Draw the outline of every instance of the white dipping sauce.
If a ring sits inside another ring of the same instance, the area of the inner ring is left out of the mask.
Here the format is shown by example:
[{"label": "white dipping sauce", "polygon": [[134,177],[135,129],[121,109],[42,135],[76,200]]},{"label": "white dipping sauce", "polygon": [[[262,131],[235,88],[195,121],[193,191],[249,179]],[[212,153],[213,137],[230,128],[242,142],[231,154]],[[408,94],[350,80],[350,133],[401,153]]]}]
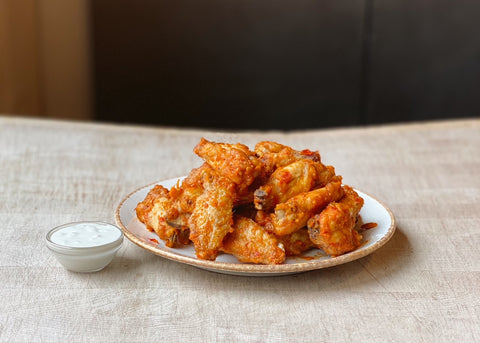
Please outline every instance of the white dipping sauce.
[{"label": "white dipping sauce", "polygon": [[51,234],[50,239],[52,242],[57,244],[72,247],[92,247],[106,244],[116,241],[121,235],[121,231],[114,226],[108,224],[98,223],[97,222],[93,223],[84,222],[82,223],[76,223],[59,229]]}]

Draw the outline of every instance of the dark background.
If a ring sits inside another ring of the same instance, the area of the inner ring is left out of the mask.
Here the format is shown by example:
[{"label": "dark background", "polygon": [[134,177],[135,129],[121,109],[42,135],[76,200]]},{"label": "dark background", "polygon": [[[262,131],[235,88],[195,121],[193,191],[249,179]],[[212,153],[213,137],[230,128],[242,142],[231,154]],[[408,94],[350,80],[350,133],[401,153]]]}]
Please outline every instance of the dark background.
[{"label": "dark background", "polygon": [[169,0],[94,0],[91,4],[93,22],[96,114],[96,120],[174,126],[235,129],[296,129],[359,125],[450,118],[476,117],[480,116],[480,1],[412,0],[399,1],[347,0],[316,1],[310,0]]}]

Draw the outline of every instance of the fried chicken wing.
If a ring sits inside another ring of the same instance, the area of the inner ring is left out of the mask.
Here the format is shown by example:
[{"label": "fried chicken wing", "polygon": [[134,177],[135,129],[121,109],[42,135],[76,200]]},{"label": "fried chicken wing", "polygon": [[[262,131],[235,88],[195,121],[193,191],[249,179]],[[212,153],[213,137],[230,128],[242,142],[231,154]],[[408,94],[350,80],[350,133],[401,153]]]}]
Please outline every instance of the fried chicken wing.
[{"label": "fried chicken wing", "polygon": [[193,242],[198,259],[215,260],[220,250],[234,255],[242,262],[269,264],[284,263],[286,256],[299,255],[314,246],[324,249],[328,254],[338,255],[358,247],[361,237],[354,227],[358,213],[364,202],[349,186],[342,186],[341,176],[335,176],[334,167],[322,165],[319,152],[307,150],[298,151],[276,142],[266,141],[258,143],[253,151],[243,144],[232,144],[211,142],[202,138],[193,151],[204,160],[203,165],[191,171],[188,176],[169,190],[161,186],[154,186],[144,200],[137,205],[136,212],[138,218],[148,230],[153,231],[164,241],[166,246],[173,247]]},{"label": "fried chicken wing", "polygon": [[[175,204],[174,207],[178,212],[178,214],[185,213],[191,213],[195,206],[195,200],[204,192],[204,183],[211,179],[213,176],[213,169],[205,162],[201,167],[193,169],[185,179],[181,183],[172,187],[169,194],[171,199]],[[172,213],[171,218],[176,216]]]},{"label": "fried chicken wing", "polygon": [[138,218],[142,223],[144,223],[149,231],[154,231],[153,227],[147,224],[149,221],[149,216],[152,215],[152,209],[154,206],[154,202],[158,199],[163,198],[167,198],[169,193],[168,189],[160,185],[156,185],[149,191],[146,197],[143,201],[138,204],[135,210]]},{"label": "fried chicken wing", "polygon": [[319,162],[315,162],[314,165],[316,169],[317,173],[316,183],[315,187],[321,187],[325,186],[328,182],[330,182],[335,175],[335,170],[333,166],[326,166]]},{"label": "fried chicken wing", "polygon": [[[294,157],[295,160],[302,159],[310,159],[316,162],[321,162],[320,154],[316,151],[314,152],[306,149],[299,151],[295,150],[289,146],[283,145],[279,143],[271,141],[263,141],[258,143],[257,143],[254,150],[256,154],[260,157],[262,157],[269,154],[285,152],[285,156],[289,155]],[[286,165],[294,161],[286,162]]]},{"label": "fried chicken wing", "polygon": [[167,189],[160,185],[157,185],[150,191],[144,201],[138,204],[136,208],[137,218],[143,223],[144,223],[148,230],[153,231],[159,236],[159,238],[165,241],[166,246],[173,247],[185,244],[189,244],[188,234],[188,230],[171,226],[167,223],[166,219],[172,207],[172,203]]},{"label": "fried chicken wing", "polygon": [[272,153],[278,153],[282,150],[288,147],[279,143],[271,141],[261,141],[255,145],[254,152],[260,157],[262,157],[267,154]]},{"label": "fried chicken wing", "polygon": [[284,262],[285,258],[285,251],[282,245],[274,235],[269,233],[251,219],[245,217],[235,216],[234,221],[234,231],[226,236],[221,250],[232,255],[242,262],[268,264],[280,264]]},{"label": "fried chicken wing", "polygon": [[321,162],[320,153],[307,150],[297,151],[290,147],[271,141],[264,141],[256,144],[254,151],[259,158],[261,163],[263,164],[264,172],[267,176],[274,172],[276,168],[282,167],[299,160],[304,159],[308,159],[317,162]]},{"label": "fried chicken wing", "polygon": [[358,214],[363,205],[364,201],[350,186],[343,186],[345,196],[337,202],[332,202],[319,214],[311,218],[308,222],[308,230],[310,238],[318,247],[322,249],[328,254],[332,256],[337,256],[353,250],[359,247],[361,243],[362,236],[354,229]]},{"label": "fried chicken wing", "polygon": [[[149,192],[145,200],[137,205],[137,216],[147,227],[151,231],[155,231],[159,236],[169,247],[180,244],[189,244],[189,234],[188,221],[195,204],[196,198],[203,193],[203,179],[213,171],[207,163],[202,166],[192,170],[190,174],[183,180],[183,182],[172,187],[170,191],[162,186],[157,185]],[[165,199],[159,201],[160,197]]]},{"label": "fried chicken wing", "polygon": [[327,167],[319,162],[314,162],[307,159],[302,159],[276,169],[266,182],[254,192],[254,201],[256,209],[264,211],[270,211],[278,204],[286,201],[292,197],[304,192],[310,191],[316,186],[324,186],[334,175],[334,171],[333,167]]},{"label": "fried chicken wing", "polygon": [[221,143],[211,142],[202,138],[199,144],[194,148],[194,152],[203,159],[214,169],[221,175],[229,179],[237,185],[244,187],[249,187],[262,172],[262,166],[253,152],[246,146],[240,143],[234,144]]},{"label": "fried chicken wing", "polygon": [[287,256],[295,256],[299,255],[308,250],[316,246],[311,240],[307,228],[303,228],[291,234],[277,237],[283,245]]},{"label": "fried chicken wing", "polygon": [[213,177],[213,178],[204,184],[204,192],[196,200],[194,209],[188,221],[190,230],[190,240],[194,243],[197,257],[201,259],[215,260],[223,240],[227,233],[232,232],[233,217],[233,202],[235,191],[235,185],[228,179],[221,176]]},{"label": "fried chicken wing", "polygon": [[285,202],[277,205],[274,212],[271,216],[274,234],[281,236],[289,234],[294,232],[305,226],[309,218],[320,211],[331,202],[340,199],[343,195],[343,190],[341,186],[341,178],[337,176],[324,187],[300,194],[291,198]]}]

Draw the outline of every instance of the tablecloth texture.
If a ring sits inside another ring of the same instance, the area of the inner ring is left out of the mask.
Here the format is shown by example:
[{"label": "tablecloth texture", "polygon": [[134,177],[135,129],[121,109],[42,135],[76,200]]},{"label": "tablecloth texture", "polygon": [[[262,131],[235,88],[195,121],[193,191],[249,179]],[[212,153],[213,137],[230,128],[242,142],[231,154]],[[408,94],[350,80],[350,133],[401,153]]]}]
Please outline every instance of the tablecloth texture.
[{"label": "tablecloth texture", "polygon": [[[480,119],[292,132],[223,132],[40,120],[0,116],[0,342],[132,342],[322,342],[381,342],[390,341],[413,342],[480,342]],[[45,246],[45,234],[50,228],[68,222],[83,220],[114,222],[114,210],[122,198],[139,187],[160,180],[184,175],[202,163],[192,150],[201,138],[232,143],[241,142],[253,148],[257,141],[272,140],[300,149],[319,150],[324,163],[333,165],[346,183],[374,196],[389,206],[397,219],[397,232],[386,245],[367,257],[336,267],[282,277],[246,277],[213,273],[164,259],[146,251],[126,240],[113,262],[101,272],[86,274],[68,272],[62,268]]]}]

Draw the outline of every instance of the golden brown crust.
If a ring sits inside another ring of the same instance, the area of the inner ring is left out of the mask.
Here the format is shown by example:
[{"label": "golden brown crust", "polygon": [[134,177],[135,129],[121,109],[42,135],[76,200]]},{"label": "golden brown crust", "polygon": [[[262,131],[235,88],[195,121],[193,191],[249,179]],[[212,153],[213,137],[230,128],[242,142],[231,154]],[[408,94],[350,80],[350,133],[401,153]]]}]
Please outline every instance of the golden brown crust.
[{"label": "golden brown crust", "polygon": [[223,177],[217,177],[204,185],[205,191],[197,198],[193,212],[189,219],[190,236],[190,240],[194,243],[197,257],[201,259],[215,260],[223,240],[227,233],[232,232],[233,218],[233,203],[235,187],[231,181]]},{"label": "golden brown crust", "polygon": [[312,189],[317,182],[317,170],[314,165],[314,162],[307,160],[299,160],[280,168],[276,169],[265,183],[254,192],[254,201],[256,209],[264,211],[270,211],[279,203],[284,202],[294,196]]},{"label": "golden brown crust", "polygon": [[137,217],[145,225],[148,230],[153,231],[163,240],[165,241],[166,246],[171,247],[187,244],[189,244],[188,235],[188,228],[171,226],[167,221],[168,216],[171,212],[173,203],[170,198],[168,191],[164,186],[156,185],[148,194],[144,201],[138,204],[136,208]]},{"label": "golden brown crust", "polygon": [[194,148],[194,152],[203,159],[214,169],[221,175],[229,179],[234,183],[242,187],[249,187],[262,172],[262,166],[256,157],[254,153],[249,150],[247,146],[239,143],[235,144],[231,144],[211,142],[202,138],[199,144]]},{"label": "golden brown crust", "polygon": [[254,192],[254,202],[256,209],[264,211],[272,211],[277,204],[285,202],[289,199],[297,195],[311,190],[317,187],[323,187],[335,176],[334,168],[330,166],[326,166],[321,163],[306,159],[301,159],[285,166],[277,168],[270,176],[267,181]]},{"label": "golden brown crust", "polygon": [[303,228],[291,234],[277,237],[283,245],[287,256],[295,256],[299,255],[308,250],[316,246],[310,239],[309,234],[307,228]]},{"label": "golden brown crust", "polygon": [[[196,199],[203,193],[205,180],[212,177],[213,169],[205,162],[201,167],[193,169],[186,178],[182,181],[181,185],[174,186],[170,191],[170,197],[175,204],[174,208],[180,213],[191,213],[195,206]],[[170,220],[176,215],[172,214]]]},{"label": "golden brown crust", "polygon": [[[338,235],[349,233],[352,246],[358,246],[359,233],[349,231],[352,218],[356,217],[363,203],[350,187],[342,187],[342,178],[335,175],[334,167],[321,164],[319,153],[308,150],[297,151],[287,146],[269,141],[258,143],[253,153],[243,144],[217,143],[202,139],[193,151],[205,160],[203,165],[191,171],[187,177],[169,190],[161,186],[154,187],[136,209],[138,219],[151,231],[155,231],[169,248],[193,242],[198,259],[215,260],[220,251],[232,254],[242,262],[270,264],[284,263],[285,256],[298,255],[315,246],[322,248],[330,254],[339,254],[350,249],[347,237],[339,244]],[[330,227],[331,232],[322,228]]]},{"label": "golden brown crust", "polygon": [[340,199],[343,195],[343,191],[341,185],[341,179],[337,178],[331,181],[324,187],[300,194],[287,200],[286,202],[279,204],[275,207],[275,211],[272,215],[272,220],[274,232],[275,234],[280,236],[289,234],[294,232],[305,226],[310,217],[314,215],[320,211],[331,202]]},{"label": "golden brown crust", "polygon": [[[144,200],[138,204],[135,210],[138,218],[142,223],[146,224],[148,221],[148,217],[154,205],[155,200],[160,198],[167,197],[169,192],[168,189],[160,185],[157,185],[151,189]],[[148,226],[146,226],[151,232],[154,229]]]},{"label": "golden brown crust", "polygon": [[333,256],[337,256],[353,250],[359,247],[361,243],[362,236],[354,229],[358,214],[364,202],[362,198],[349,186],[344,186],[345,196],[337,202],[332,202],[319,214],[311,218],[308,222],[308,229],[310,238],[318,247],[322,249],[328,254]]},{"label": "golden brown crust", "polygon": [[243,262],[267,264],[282,264],[285,260],[285,251],[282,245],[274,235],[269,233],[262,227],[249,218],[239,216],[235,216],[233,232],[228,234],[224,241],[222,250],[227,253],[231,254],[236,257],[239,261]]},{"label": "golden brown crust", "polygon": [[316,162],[321,162],[320,154],[316,151],[305,150],[299,151],[295,150],[290,147],[271,141],[264,141],[256,144],[254,151],[259,158],[263,166],[265,175],[269,175],[274,172],[276,168],[282,167],[299,160],[306,159]]}]

